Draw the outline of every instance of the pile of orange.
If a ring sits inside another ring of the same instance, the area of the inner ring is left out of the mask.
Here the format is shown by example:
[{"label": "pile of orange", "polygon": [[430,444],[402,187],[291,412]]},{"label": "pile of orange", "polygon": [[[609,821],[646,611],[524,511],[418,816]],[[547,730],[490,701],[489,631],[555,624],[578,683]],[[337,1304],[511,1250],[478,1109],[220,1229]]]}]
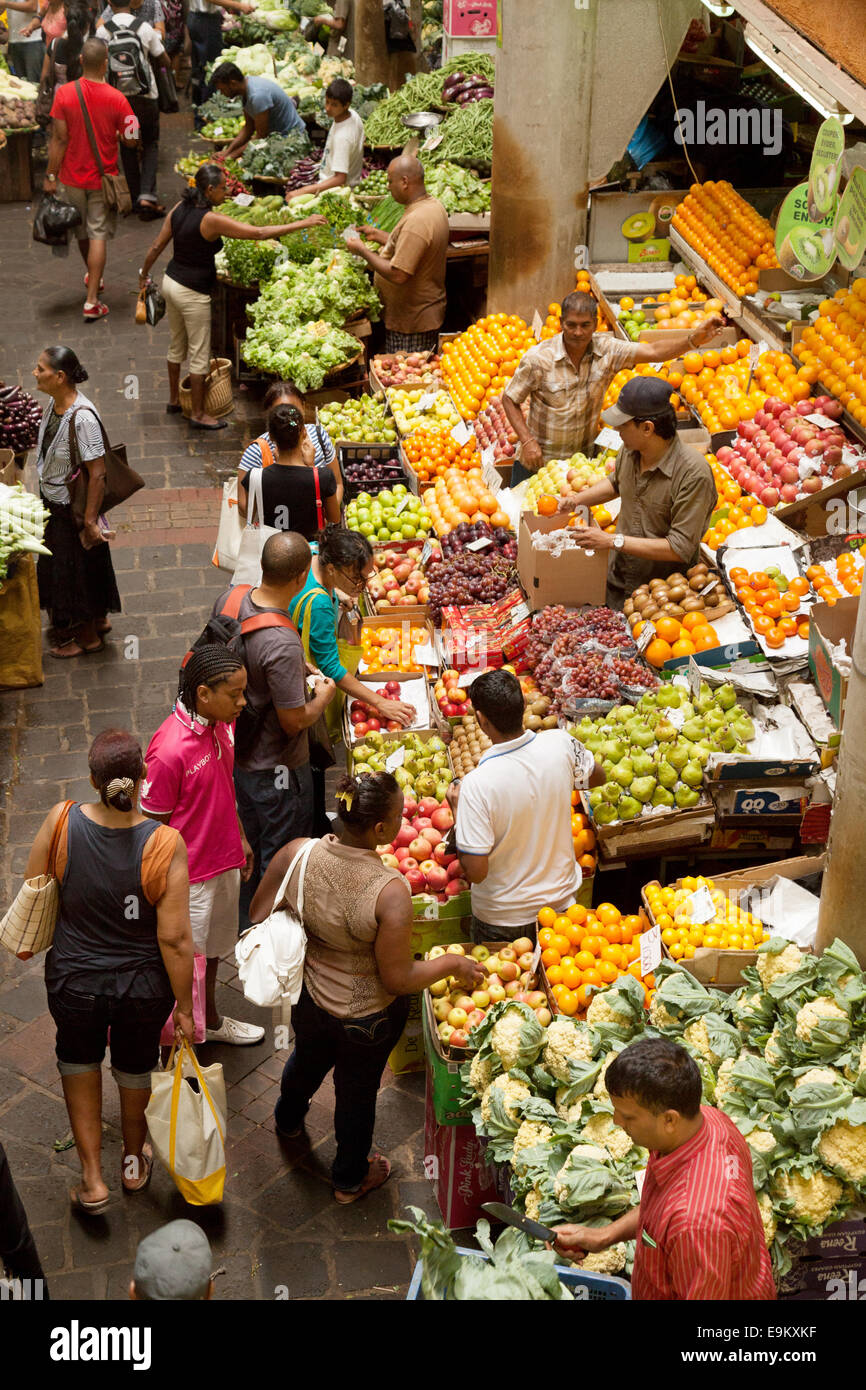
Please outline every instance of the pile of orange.
[{"label": "pile of orange", "polygon": [[[616,373],[606,391],[602,406],[603,410],[616,403],[622,388],[626,382],[636,376],[655,376],[670,383],[672,390],[676,393],[683,379],[683,373],[669,364],[641,364],[633,369],[625,368]],[[680,395],[672,394],[671,403],[676,410],[680,403]]]},{"label": "pile of orange", "polygon": [[709,181],[703,184],[692,184],[687,197],[677,206],[671,224],[714,272],[740,296],[757,292],[759,270],[778,266],[774,248],[774,232],[769,223],[726,181]]},{"label": "pile of orange", "polygon": [[848,289],[839,289],[833,299],[821,301],[819,316],[813,324],[805,327],[800,340],[792,350],[802,364],[797,376],[810,384],[820,381],[830,393],[836,396],[860,424],[866,424],[866,278],[859,278]]},{"label": "pile of orange", "polygon": [[423,495],[424,504],[432,517],[435,531],[440,536],[446,535],[462,523],[487,521],[494,527],[511,527],[507,514],[501,511],[495,494],[489,491],[478,468],[466,473],[454,468],[448,468],[436,481],[433,487],[427,489]]},{"label": "pile of orange", "polygon": [[597,856],[595,851],[597,843],[595,833],[591,826],[590,818],[585,814],[575,809],[581,805],[580,793],[573,790],[571,800],[572,808],[571,821],[573,842],[575,857],[585,879],[593,875],[597,866]]},{"label": "pile of orange", "polygon": [[613,984],[622,974],[629,973],[643,985],[648,1006],[654,987],[654,976],[642,977],[640,971],[640,936],[649,925],[642,914],[624,915],[612,903],[603,903],[593,910],[578,904],[572,905],[562,915],[547,905],[538,914],[538,941],[542,949],[541,960],[557,1012],[570,1016],[585,1013],[591,999],[591,987],[603,988]]},{"label": "pile of orange", "polygon": [[520,316],[500,313],[489,315],[473,324],[455,339],[443,345],[441,364],[442,375],[456,406],[464,420],[471,420],[505,388],[524,353],[536,342],[533,331]]},{"label": "pile of orange", "polygon": [[[699,287],[695,275],[680,274],[675,277],[675,290],[663,292],[658,295],[644,298],[641,307],[648,305],[662,305],[667,306],[678,301],[697,301],[702,303],[707,300],[707,293]],[[634,301],[628,298],[621,298],[620,303],[620,308],[629,309],[634,307]],[[655,316],[657,320],[662,320],[675,314],[673,309],[668,309],[668,313],[660,315],[657,310]]]},{"label": "pile of orange", "polygon": [[717,489],[717,509],[713,516],[718,518],[701,539],[713,552],[733,531],[764,524],[767,519],[767,508],[751,494],[743,492],[740,486],[718,461],[712,452],[705,455],[712,469]]},{"label": "pile of orange", "polygon": [[792,637],[808,638],[809,627],[808,613],[800,611],[802,600],[809,591],[809,580],[800,576],[790,579],[786,592],[781,592],[771,576],[761,571],[749,573],[744,567],[730,569],[729,576],[738,600],[748,614],[755,631],[771,649],[780,649]]},{"label": "pile of orange", "polygon": [[[547,315],[542,328],[540,336],[541,341],[554,337],[561,331],[561,304],[552,302],[548,307]],[[578,271],[574,291],[588,294],[595,298],[588,271]],[[603,314],[600,305],[597,309],[596,326],[596,332],[607,332],[612,331],[610,324]]]},{"label": "pile of orange", "polygon": [[823,564],[814,564],[807,568],[806,575],[820,600],[832,607],[842,597],[860,595],[864,570],[863,555],[866,550],[865,542],[858,556],[850,551],[843,552],[835,558],[836,574],[835,579],[829,575]]},{"label": "pile of orange", "polygon": [[431,640],[426,628],[404,622],[399,626],[369,626],[365,623],[362,627],[361,638],[362,660],[363,666],[371,671],[413,673],[424,671],[423,666],[415,661],[415,651],[420,646],[426,645]]},{"label": "pile of orange", "polygon": [[[719,647],[719,640],[715,630],[707,620],[707,612],[700,611],[687,613],[682,620],[666,615],[653,619],[651,625],[655,630],[655,635],[644,654],[648,663],[658,669],[668,660],[692,655]],[[637,639],[645,625],[640,619],[632,629],[632,636]]]},{"label": "pile of orange", "polygon": [[790,404],[806,399],[811,395],[810,383],[800,375],[787,353],[768,350],[761,354],[755,368],[754,379],[765,394],[781,399]]},{"label": "pile of orange", "polygon": [[761,363],[766,358],[785,358],[782,353],[764,353],[750,384],[750,341],[744,338],[735,344],[716,349],[686,353],[683,359],[684,374],[679,389],[681,397],[695,409],[711,433],[735,429],[742,420],[751,420],[764,403],[772,385],[773,392],[790,401],[800,400],[809,394],[808,384],[797,380],[795,367],[789,362],[788,380],[779,380],[771,364],[761,373]]},{"label": "pile of orange", "polygon": [[425,484],[453,469],[466,474],[472,469],[480,470],[480,458],[474,434],[464,446],[458,445],[448,429],[440,430],[422,428],[415,431],[403,441],[403,450],[409,463],[419,482]]}]

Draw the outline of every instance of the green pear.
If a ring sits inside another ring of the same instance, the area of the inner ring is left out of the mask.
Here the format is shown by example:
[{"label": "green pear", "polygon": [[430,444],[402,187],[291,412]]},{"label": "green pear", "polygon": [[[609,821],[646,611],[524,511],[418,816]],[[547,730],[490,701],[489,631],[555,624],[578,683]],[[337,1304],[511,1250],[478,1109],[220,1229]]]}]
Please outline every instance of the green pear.
[{"label": "green pear", "polygon": [[640,776],[646,776],[654,773],[656,765],[655,760],[651,755],[645,752],[637,752],[633,754],[631,759],[635,775]]},{"label": "green pear", "polygon": [[656,742],[655,734],[646,724],[638,723],[633,723],[629,729],[629,736],[632,744],[644,749],[646,749]]},{"label": "green pear", "polygon": [[601,790],[605,801],[612,804],[616,804],[619,800],[622,794],[622,789],[619,784],[613,781],[607,781],[602,785]]},{"label": "green pear", "polygon": [[609,758],[602,759],[601,766],[603,771],[607,779],[610,780],[612,771],[615,765]]},{"label": "green pear", "polygon": [[750,743],[755,737],[755,726],[753,721],[747,717],[742,717],[734,720],[731,726],[734,734],[739,742],[746,744]]},{"label": "green pear", "polygon": [[679,779],[677,770],[668,762],[663,760],[659,765],[657,777],[663,788],[673,788]]},{"label": "green pear", "polygon": [[728,752],[732,751],[736,744],[737,740],[735,735],[729,728],[725,728],[718,731],[713,735],[712,742],[715,749],[722,752]]},{"label": "green pear", "polygon": [[694,787],[698,787],[702,784],[703,778],[703,770],[700,764],[694,760],[690,760],[681,771],[681,779],[687,786]]},{"label": "green pear", "polygon": [[435,735],[426,742],[426,748],[434,753],[442,753],[446,752],[446,746],[441,738]]},{"label": "green pear", "polygon": [[617,811],[615,807],[608,803],[602,803],[596,809],[594,813],[594,818],[597,824],[602,825],[606,825],[611,823],[617,819]]},{"label": "green pear", "polygon": [[656,726],[655,732],[656,740],[660,743],[675,742],[678,736],[678,732],[675,726],[663,717]]},{"label": "green pear", "polygon": [[680,772],[689,759],[689,753],[688,746],[679,740],[674,746],[666,750],[666,761],[670,766]]},{"label": "green pear", "polygon": [[691,742],[696,742],[705,736],[706,730],[703,718],[695,718],[686,720],[682,729],[682,734],[685,739]]},{"label": "green pear", "polygon": [[681,809],[687,809],[697,804],[700,799],[700,792],[690,787],[681,785],[677,790],[675,794],[675,801],[677,806]]},{"label": "green pear", "polygon": [[718,708],[707,712],[704,718],[705,725],[708,731],[713,732],[725,726],[725,718],[722,712]]},{"label": "green pear", "polygon": [[629,820],[634,818],[640,814],[641,810],[641,802],[632,796],[625,796],[620,801],[617,808],[617,817],[621,820]]},{"label": "green pear", "polygon": [[720,709],[725,710],[731,709],[735,705],[737,700],[737,696],[735,688],[731,683],[726,683],[717,689],[714,697],[715,703]]},{"label": "green pear", "polygon": [[712,751],[711,745],[707,739],[703,739],[692,746],[691,754],[692,758],[699,763],[701,767],[705,767]]},{"label": "green pear", "polygon": [[634,768],[630,759],[624,758],[621,762],[615,765],[611,774],[611,778],[622,787],[625,788],[629,786],[635,774]]},{"label": "green pear", "polygon": [[693,702],[697,711],[703,714],[708,710],[713,707],[714,699],[712,691],[706,682],[702,682],[698,693]]},{"label": "green pear", "polygon": [[650,800],[657,784],[655,777],[647,776],[642,778],[636,778],[632,781],[630,789],[631,796],[635,798],[640,802],[645,804]]},{"label": "green pear", "polygon": [[675,800],[673,792],[666,785],[657,786],[652,798],[652,806],[665,806],[669,807],[675,805]]},{"label": "green pear", "polygon": [[594,754],[598,753],[602,747],[603,739],[597,735],[590,735],[582,739],[584,746]]},{"label": "green pear", "polygon": [[602,803],[604,799],[601,787],[595,787],[590,790],[588,797],[590,808],[594,810]]},{"label": "green pear", "polygon": [[637,708],[642,711],[656,708],[657,704],[657,697],[655,693],[648,692],[643,695],[639,701]]},{"label": "green pear", "polygon": [[418,797],[431,797],[435,791],[437,779],[431,773],[423,773],[421,776],[415,779],[414,790]]},{"label": "green pear", "polygon": [[368,765],[371,771],[378,772],[385,772],[385,765],[384,758],[378,755],[369,757]]},{"label": "green pear", "polygon": [[620,741],[612,739],[607,739],[603,745],[601,751],[605,759],[609,759],[611,762],[618,763],[626,754],[625,744]]},{"label": "green pear", "polygon": [[449,783],[445,781],[441,781],[437,783],[434,794],[437,800],[442,801],[445,799]]},{"label": "green pear", "polygon": [[401,790],[412,786],[412,778],[406,771],[404,767],[398,767],[393,774]]},{"label": "green pear", "polygon": [[682,693],[680,688],[671,684],[661,686],[656,695],[657,705],[661,708],[678,708],[681,703],[681,697]]},{"label": "green pear", "polygon": [[365,736],[365,742],[371,747],[381,749],[385,741],[381,732],[376,731],[372,731]]}]

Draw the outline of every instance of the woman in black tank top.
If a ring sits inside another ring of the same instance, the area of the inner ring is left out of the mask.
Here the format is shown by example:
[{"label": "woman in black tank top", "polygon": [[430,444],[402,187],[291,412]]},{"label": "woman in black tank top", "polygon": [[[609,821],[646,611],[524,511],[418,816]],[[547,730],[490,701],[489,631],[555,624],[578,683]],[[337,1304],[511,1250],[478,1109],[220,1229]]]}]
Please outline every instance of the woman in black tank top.
[{"label": "woman in black tank top", "polygon": [[192,402],[191,426],[212,431],[227,426],[204,411],[205,383],[210,361],[210,296],[216,284],[215,258],[222,245],[222,237],[257,240],[277,239],[296,230],[327,223],[320,214],[298,221],[263,227],[251,227],[215,210],[226,200],[225,171],[215,164],[205,164],[197,171],[194,187],[185,190],[182,200],[169,212],[158,235],[147,254],[139,274],[140,289],[147,283],[150,269],[171,240],[175,248],[166,272],[169,283],[162,283],[172,337],[168,360],[169,395],[168,414],[180,413],[179,390],[182,363],[189,355]]},{"label": "woman in black tank top", "polygon": [[[150,1072],[159,1062],[159,1037],[177,999],[174,1019],[177,1038],[195,1039],[192,1012],[193,947],[189,915],[189,885],[185,845],[177,832],[142,815],[137,808],[139,789],[146,771],[141,748],[133,736],[117,729],[100,733],[89,751],[90,780],[100,795],[97,803],[56,805],[47,816],[30,851],[26,877],[53,871],[59,855],[62,870],[59,874],[60,903],[53,941],[46,957],[45,975],[49,1009],[57,1026],[56,1055],[70,1122],[82,1168],[81,1183],[69,1195],[74,1206],[91,1215],[105,1210],[110,1199],[101,1164],[101,1069],[110,1028],[111,1068],[119,1089],[123,1143],[120,1178],[126,1192],[141,1191],[149,1182],[151,1161],[145,1113],[151,1090]],[[52,839],[60,823],[55,859],[49,864]]]}]

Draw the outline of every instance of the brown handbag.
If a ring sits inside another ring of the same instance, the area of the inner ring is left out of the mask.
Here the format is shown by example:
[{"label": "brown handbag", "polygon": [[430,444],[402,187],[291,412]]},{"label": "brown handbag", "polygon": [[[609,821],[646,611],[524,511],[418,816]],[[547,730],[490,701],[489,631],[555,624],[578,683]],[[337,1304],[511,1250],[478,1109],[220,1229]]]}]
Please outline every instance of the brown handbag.
[{"label": "brown handbag", "polygon": [[[105,489],[99,512],[104,513],[126,500],[145,485],[144,481],[136,471],[128,464],[125,445],[112,446],[109,442],[99,415],[93,411],[101,432],[104,446],[105,474]],[[81,458],[75,427],[75,417],[79,410],[89,407],[77,407],[72,413],[69,424],[69,451],[71,468],[64,480],[68,490],[74,518],[80,530],[84,525],[89,474]]]},{"label": "brown handbag", "polygon": [[90,117],[79,80],[74,83],[84,119],[88,139],[101,181],[101,189],[106,209],[124,215],[132,210],[132,200],[126,180],[122,173],[112,174],[106,173],[99,151]]}]

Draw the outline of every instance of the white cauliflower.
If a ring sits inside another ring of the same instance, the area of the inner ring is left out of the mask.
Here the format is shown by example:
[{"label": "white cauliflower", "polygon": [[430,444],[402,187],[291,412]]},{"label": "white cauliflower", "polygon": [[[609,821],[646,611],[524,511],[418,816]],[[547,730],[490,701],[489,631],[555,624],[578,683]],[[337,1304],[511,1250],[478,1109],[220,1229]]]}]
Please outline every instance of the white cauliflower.
[{"label": "white cauliflower", "polygon": [[522,1151],[547,1142],[552,1136],[553,1131],[549,1125],[524,1119],[514,1138],[512,1164],[516,1168],[519,1164],[519,1156]]},{"label": "white cauliflower", "polygon": [[822,1084],[835,1085],[842,1080],[841,1072],[831,1067],[816,1067],[809,1070],[797,1079],[793,1088],[794,1091],[807,1084]]},{"label": "white cauliflower", "polygon": [[783,1064],[783,1057],[779,1045],[779,1029],[777,1024],[773,1029],[767,1041],[764,1051],[764,1060],[771,1067],[777,1067]]},{"label": "white cauliflower", "polygon": [[705,1018],[701,1017],[689,1025],[684,1031],[684,1039],[697,1049],[709,1064],[715,1068],[722,1059],[713,1049],[710,1041]]},{"label": "white cauliflower", "polygon": [[618,1027],[633,1028],[633,1014],[623,1000],[623,1008],[618,1011],[614,1006],[618,998],[615,992],[610,996],[605,992],[593,994],[587,1011],[586,1020],[590,1025],[607,1024]]},{"label": "white cauliflower", "polygon": [[482,1096],[492,1080],[496,1069],[496,1059],[491,1056],[483,1057],[477,1053],[470,1062],[469,1081],[477,1096]]},{"label": "white cauliflower", "polygon": [[820,996],[804,1004],[796,1014],[796,1036],[803,1041],[809,1042],[814,1028],[820,1025],[821,1019],[834,1019],[848,1023],[848,1014],[832,999],[825,996]]},{"label": "white cauliflower", "polygon": [[627,1261],[627,1246],[623,1243],[616,1243],[605,1250],[593,1253],[589,1253],[579,1262],[579,1266],[582,1270],[595,1273],[617,1275],[625,1269]]},{"label": "white cauliflower", "polygon": [[780,953],[760,952],[756,958],[756,968],[765,991],[777,979],[798,969],[803,958],[798,946],[794,943],[789,943]]},{"label": "white cauliflower", "polygon": [[866,1040],[861,1045],[860,1053],[858,1058],[853,1066],[849,1063],[845,1066],[845,1076],[850,1082],[855,1082],[860,1074],[866,1067]]},{"label": "white cauliflower", "polygon": [[566,1098],[570,1088],[563,1085],[556,1090],[555,1103],[558,1114],[568,1123],[577,1123],[581,1119],[583,1111],[583,1097],[569,1103]]},{"label": "white cauliflower", "polygon": [[717,1074],[715,1088],[715,1098],[717,1106],[727,1096],[737,1092],[739,1088],[731,1081],[731,1074],[736,1063],[737,1059],[729,1058],[723,1061]]},{"label": "white cauliflower", "polygon": [[572,1058],[588,1062],[592,1060],[592,1034],[584,1025],[572,1023],[569,1019],[560,1017],[553,1020],[547,1029],[546,1043],[543,1055],[543,1065],[557,1081],[565,1083],[571,1080],[567,1062]]},{"label": "white cauliflower", "polygon": [[843,1194],[843,1185],[838,1178],[817,1170],[811,1176],[799,1171],[777,1172],[773,1179],[773,1189],[778,1199],[794,1203],[789,1218],[811,1226],[822,1226],[827,1224]]},{"label": "white cauliflower", "polygon": [[[747,1010],[757,1011],[761,1007],[762,993],[757,991],[752,994],[743,997],[740,1003],[739,1008],[742,1015]],[[737,1021],[736,1026],[741,1033],[747,1033],[751,1027],[751,1020],[747,1017],[740,1016]]]},{"label": "white cauliflower", "polygon": [[755,1153],[767,1155],[775,1150],[777,1142],[775,1136],[767,1130],[757,1125],[744,1136],[746,1142]]},{"label": "white cauliflower", "polygon": [[649,1013],[649,1020],[652,1025],[660,1029],[669,1028],[674,1028],[678,1026],[678,1020],[669,1013],[657,993],[651,1003]]},{"label": "white cauliflower", "polygon": [[489,1123],[491,1116],[491,1106],[494,1095],[498,1095],[501,1099],[509,1119],[518,1127],[520,1119],[517,1107],[521,1101],[529,1097],[531,1093],[528,1086],[520,1080],[503,1075],[495,1078],[486,1089],[482,1097],[481,1110],[484,1123]]},{"label": "white cauliflower", "polygon": [[832,1169],[848,1182],[858,1184],[866,1180],[866,1124],[853,1125],[846,1120],[839,1120],[824,1132],[817,1145],[817,1152],[828,1167]]},{"label": "white cauliflower", "polygon": [[524,1029],[527,1025],[527,1020],[519,1009],[512,1009],[505,1012],[493,1026],[490,1035],[491,1046],[500,1058],[503,1068],[507,1071],[516,1066],[523,1060],[522,1037]]},{"label": "white cauliflower", "polygon": [[595,1144],[601,1144],[614,1159],[623,1159],[628,1155],[634,1146],[630,1137],[624,1130],[614,1123],[612,1116],[600,1111],[588,1121],[581,1132],[581,1138]]},{"label": "white cauliflower", "polygon": [[540,1208],[543,1196],[534,1185],[526,1194],[524,1199],[526,1216],[533,1220],[539,1221]]},{"label": "white cauliflower", "polygon": [[609,1100],[609,1094],[607,1090],[605,1078],[609,1067],[619,1054],[617,1051],[610,1051],[605,1057],[600,1074],[593,1088],[592,1094],[598,1098],[605,1100]]},{"label": "white cauliflower", "polygon": [[772,1206],[771,1198],[767,1192],[762,1192],[756,1195],[763,1228],[765,1242],[768,1248],[772,1245],[777,1229],[777,1221]]},{"label": "white cauliflower", "polygon": [[585,1143],[576,1145],[571,1151],[568,1157],[556,1176],[554,1184],[555,1198],[559,1203],[564,1204],[569,1200],[570,1190],[564,1178],[572,1160],[579,1157],[590,1158],[603,1165],[607,1165],[610,1157],[606,1150],[594,1144]]}]

